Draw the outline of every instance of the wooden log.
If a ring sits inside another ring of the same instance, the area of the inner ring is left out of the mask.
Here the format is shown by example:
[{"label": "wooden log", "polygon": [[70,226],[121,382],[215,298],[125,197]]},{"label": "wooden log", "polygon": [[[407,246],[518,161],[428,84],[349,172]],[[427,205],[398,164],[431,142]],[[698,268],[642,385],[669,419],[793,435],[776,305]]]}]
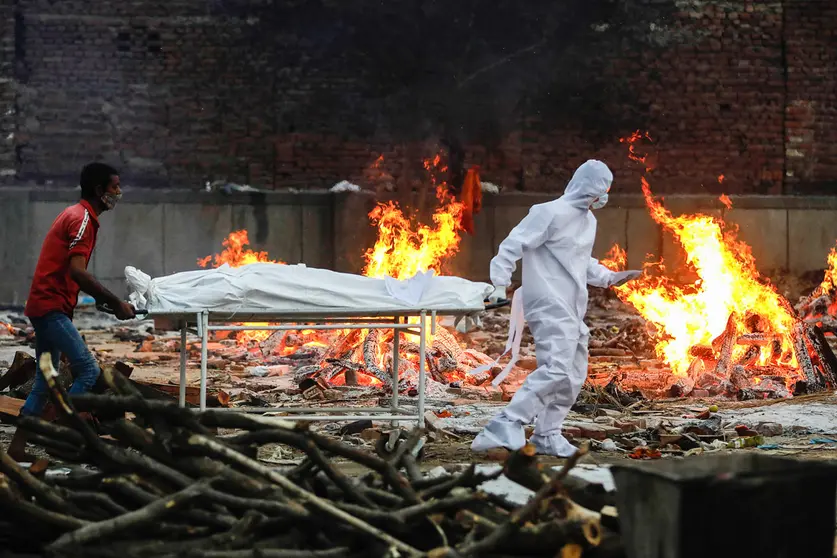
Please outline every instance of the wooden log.
[{"label": "wooden log", "polygon": [[0,395],[0,415],[6,420],[15,421],[19,415],[20,411],[26,400]]},{"label": "wooden log", "polygon": [[200,481],[176,493],[158,500],[144,507],[108,520],[86,525],[74,531],[67,533],[54,541],[47,548],[52,552],[71,546],[75,547],[85,545],[97,540],[106,539],[117,533],[130,529],[138,525],[152,522],[183,507],[183,506],[199,497],[207,483]]},{"label": "wooden log", "polygon": [[[179,394],[180,386],[176,385],[146,382],[147,381],[134,381],[134,384],[140,388],[143,396],[147,398],[162,399],[170,399],[177,400]],[[230,396],[226,391],[218,388],[208,388],[206,401],[207,407],[228,407],[231,405]],[[189,405],[196,406],[200,406],[200,388],[193,386],[186,386],[186,401]]]},{"label": "wooden log", "polygon": [[757,345],[751,345],[743,355],[739,358],[735,364],[743,366],[748,366],[756,362],[760,356],[761,350],[761,346]]},{"label": "wooden log", "polygon": [[11,365],[7,371],[0,379],[0,391],[10,388],[14,388],[24,384],[34,377],[36,370],[36,364],[34,358],[26,352],[21,351],[17,351]]},{"label": "wooden log", "polygon": [[381,369],[377,363],[377,345],[379,341],[379,330],[370,330],[366,338],[363,343],[362,349],[365,371],[382,381],[385,386],[392,387],[392,381],[391,374],[388,374],[385,370]]},{"label": "wooden log", "polygon": [[816,347],[824,366],[824,373],[826,378],[826,382],[830,385],[831,389],[837,388],[837,358],[828,343],[821,328],[812,325],[809,329],[811,336],[812,344]]},{"label": "wooden log", "polygon": [[765,333],[748,333],[738,336],[736,343],[739,345],[764,346],[770,346],[773,341],[779,337],[777,335]]},{"label": "wooden log", "polygon": [[465,555],[480,555],[488,553],[504,543],[511,535],[519,530],[543,504],[547,499],[555,493],[570,470],[587,451],[587,446],[582,446],[574,455],[568,458],[562,469],[551,475],[549,482],[543,485],[525,505],[517,509],[511,514],[506,522],[500,525],[487,536],[477,541],[461,545],[457,550]]},{"label": "wooden log", "polygon": [[0,507],[6,510],[6,517],[13,517],[23,525],[34,526],[47,526],[60,532],[70,531],[86,526],[88,522],[67,514],[49,510],[41,507],[34,503],[18,497],[12,489],[8,478],[0,475]]},{"label": "wooden log", "polygon": [[738,337],[737,326],[738,315],[734,312],[730,314],[720,345],[719,358],[715,370],[715,374],[722,377],[728,376],[730,371],[732,352],[735,346]]},{"label": "wooden log", "polygon": [[701,358],[695,358],[690,364],[688,369],[686,375],[696,381],[703,376],[706,370],[706,366],[704,360]]},{"label": "wooden log", "polygon": [[815,370],[811,358],[807,342],[808,337],[806,329],[806,325],[802,322],[796,322],[792,329],[792,335],[794,354],[800,369],[805,379],[809,393],[820,391],[825,387],[824,383]]},{"label": "wooden log", "polygon": [[696,381],[689,376],[676,376],[668,389],[669,395],[672,397],[688,397],[694,389]]},{"label": "wooden log", "polygon": [[700,359],[709,360],[716,360],[715,352],[712,346],[704,345],[694,345],[689,350],[689,355]]},{"label": "wooden log", "polygon": [[190,445],[204,449],[212,454],[230,461],[245,469],[257,474],[281,487],[283,490],[316,509],[322,514],[353,527],[366,534],[381,541],[392,545],[407,556],[418,557],[424,555],[419,550],[367,523],[358,519],[339,509],[329,502],[296,485],[280,474],[234,451],[211,439],[198,435],[194,435],[189,440]]}]

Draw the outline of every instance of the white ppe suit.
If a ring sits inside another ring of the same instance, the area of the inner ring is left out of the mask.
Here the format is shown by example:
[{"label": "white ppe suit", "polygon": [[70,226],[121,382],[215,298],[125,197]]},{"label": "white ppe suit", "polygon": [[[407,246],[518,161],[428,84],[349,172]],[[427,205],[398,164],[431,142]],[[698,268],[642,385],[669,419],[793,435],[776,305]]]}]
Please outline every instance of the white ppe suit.
[{"label": "white ppe suit", "polygon": [[589,330],[583,322],[588,302],[587,285],[607,287],[639,275],[639,272],[613,272],[591,257],[597,223],[590,209],[591,203],[604,201],[613,179],[611,171],[600,161],[591,160],[578,167],[560,199],[534,206],[502,243],[490,266],[491,280],[495,287],[505,287],[509,285],[518,260],[522,259],[522,294],[524,315],[535,339],[538,367],[528,377],[505,409],[495,416],[473,442],[472,449],[477,452],[501,446],[515,451],[526,443],[523,426],[537,420],[531,441],[540,453],[567,457],[577,451],[561,434],[562,424],[579,393],[587,374]]}]

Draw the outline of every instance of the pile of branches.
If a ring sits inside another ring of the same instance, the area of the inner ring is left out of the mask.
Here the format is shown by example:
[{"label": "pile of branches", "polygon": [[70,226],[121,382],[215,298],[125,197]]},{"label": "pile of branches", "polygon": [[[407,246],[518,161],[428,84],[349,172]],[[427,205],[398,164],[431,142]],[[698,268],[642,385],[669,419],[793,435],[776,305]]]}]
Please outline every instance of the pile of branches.
[{"label": "pile of branches", "polygon": [[[511,455],[503,471],[507,477],[537,492],[523,507],[479,490],[479,486],[501,474],[481,475],[473,464],[462,472],[432,478],[421,475],[414,452],[423,436],[417,429],[385,456],[368,453],[289,421],[220,410],[198,414],[165,401],[144,399],[128,379],[108,368],[102,374],[112,393],[67,396],[47,356],[40,364],[61,419],[56,424],[22,416],[17,425],[31,433],[31,439],[65,461],[86,464],[72,475],[57,475],[44,468],[23,469],[5,453],[0,452],[0,534],[5,551],[70,556],[133,558],[143,556],[227,558],[329,557],[622,556],[618,538],[602,526],[602,515],[578,504],[568,492],[568,473],[583,451],[560,470],[546,474],[538,464],[531,445]],[[270,468],[254,459],[261,444],[284,444],[307,455],[300,465],[285,469]],[[367,472],[351,479],[331,460],[337,456],[362,467]],[[599,507],[599,495],[580,491],[580,497]],[[90,412],[99,418],[98,429],[85,417]],[[218,436],[217,428],[233,429],[233,434]]]}]

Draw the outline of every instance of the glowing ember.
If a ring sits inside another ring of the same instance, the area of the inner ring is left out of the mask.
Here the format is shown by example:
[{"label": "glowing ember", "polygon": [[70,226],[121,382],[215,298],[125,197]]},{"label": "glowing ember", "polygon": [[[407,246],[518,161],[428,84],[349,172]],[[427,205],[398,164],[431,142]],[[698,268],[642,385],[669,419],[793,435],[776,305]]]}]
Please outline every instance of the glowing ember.
[{"label": "glowing ember", "polygon": [[[711,347],[726,330],[730,315],[739,332],[769,333],[779,339],[782,348],[778,352],[768,347],[733,345],[732,362],[736,362],[749,350],[757,350],[756,362],[760,365],[775,365],[796,366],[791,335],[795,320],[786,301],[778,294],[774,287],[757,272],[750,248],[729,231],[724,232],[724,222],[720,219],[702,214],[674,216],[655,199],[646,178],[642,176],[642,190],[652,218],[674,237],[685,253],[686,262],[699,278],[692,284],[680,285],[654,270],[663,268],[662,262],[647,265],[642,277],[637,281],[615,288],[618,297],[638,310],[645,319],[656,327],[656,354],[672,368],[676,375],[685,376],[695,358],[692,349],[698,347]],[[611,257],[603,263],[614,269],[625,269],[624,251],[614,246]],[[635,143],[649,135],[637,133],[624,140],[630,144],[629,158],[643,163],[647,157],[636,154]]]},{"label": "glowing ember", "polygon": [[252,263],[285,263],[283,262],[269,259],[267,252],[262,251],[258,252],[246,248],[249,244],[248,234],[247,230],[233,231],[222,243],[225,248],[221,253],[206,257],[198,260],[198,265],[205,268],[211,264],[216,268],[226,264],[232,267],[238,267]]}]

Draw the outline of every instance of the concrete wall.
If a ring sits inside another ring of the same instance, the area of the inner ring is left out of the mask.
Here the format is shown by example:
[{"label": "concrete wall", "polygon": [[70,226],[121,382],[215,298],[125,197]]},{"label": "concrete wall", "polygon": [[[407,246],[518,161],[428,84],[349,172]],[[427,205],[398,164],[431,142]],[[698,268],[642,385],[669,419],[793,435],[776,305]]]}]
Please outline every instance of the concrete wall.
[{"label": "concrete wall", "polygon": [[[221,241],[233,230],[248,229],[252,249],[267,251],[272,258],[292,263],[357,272],[362,267],[362,256],[376,235],[366,216],[375,201],[368,194],[294,193],[240,194],[231,196],[198,192],[133,190],[127,192],[116,211],[102,215],[98,245],[91,264],[91,271],[115,292],[124,293],[123,268],[132,264],[153,276],[197,269],[196,259],[221,251]],[[739,226],[739,238],[749,244],[761,270],[787,269],[800,272],[824,268],[826,257],[837,238],[837,197],[733,196],[733,210],[726,210],[714,196],[669,196],[663,201],[674,214],[702,212],[724,217],[728,224]],[[41,243],[53,219],[65,207],[75,201],[75,190],[34,190],[13,188],[0,190],[0,267],[4,274],[0,286],[0,304],[20,304],[25,300]],[[609,205],[597,213],[599,228],[594,255],[602,257],[615,242],[627,250],[630,267],[639,267],[649,254],[677,263],[681,256],[675,244],[650,218],[641,196],[614,195]],[[485,197],[483,210],[475,219],[476,235],[463,237],[459,254],[449,263],[448,272],[478,280],[488,279],[488,264],[499,243],[534,204],[554,199],[544,194],[511,194]]]}]

